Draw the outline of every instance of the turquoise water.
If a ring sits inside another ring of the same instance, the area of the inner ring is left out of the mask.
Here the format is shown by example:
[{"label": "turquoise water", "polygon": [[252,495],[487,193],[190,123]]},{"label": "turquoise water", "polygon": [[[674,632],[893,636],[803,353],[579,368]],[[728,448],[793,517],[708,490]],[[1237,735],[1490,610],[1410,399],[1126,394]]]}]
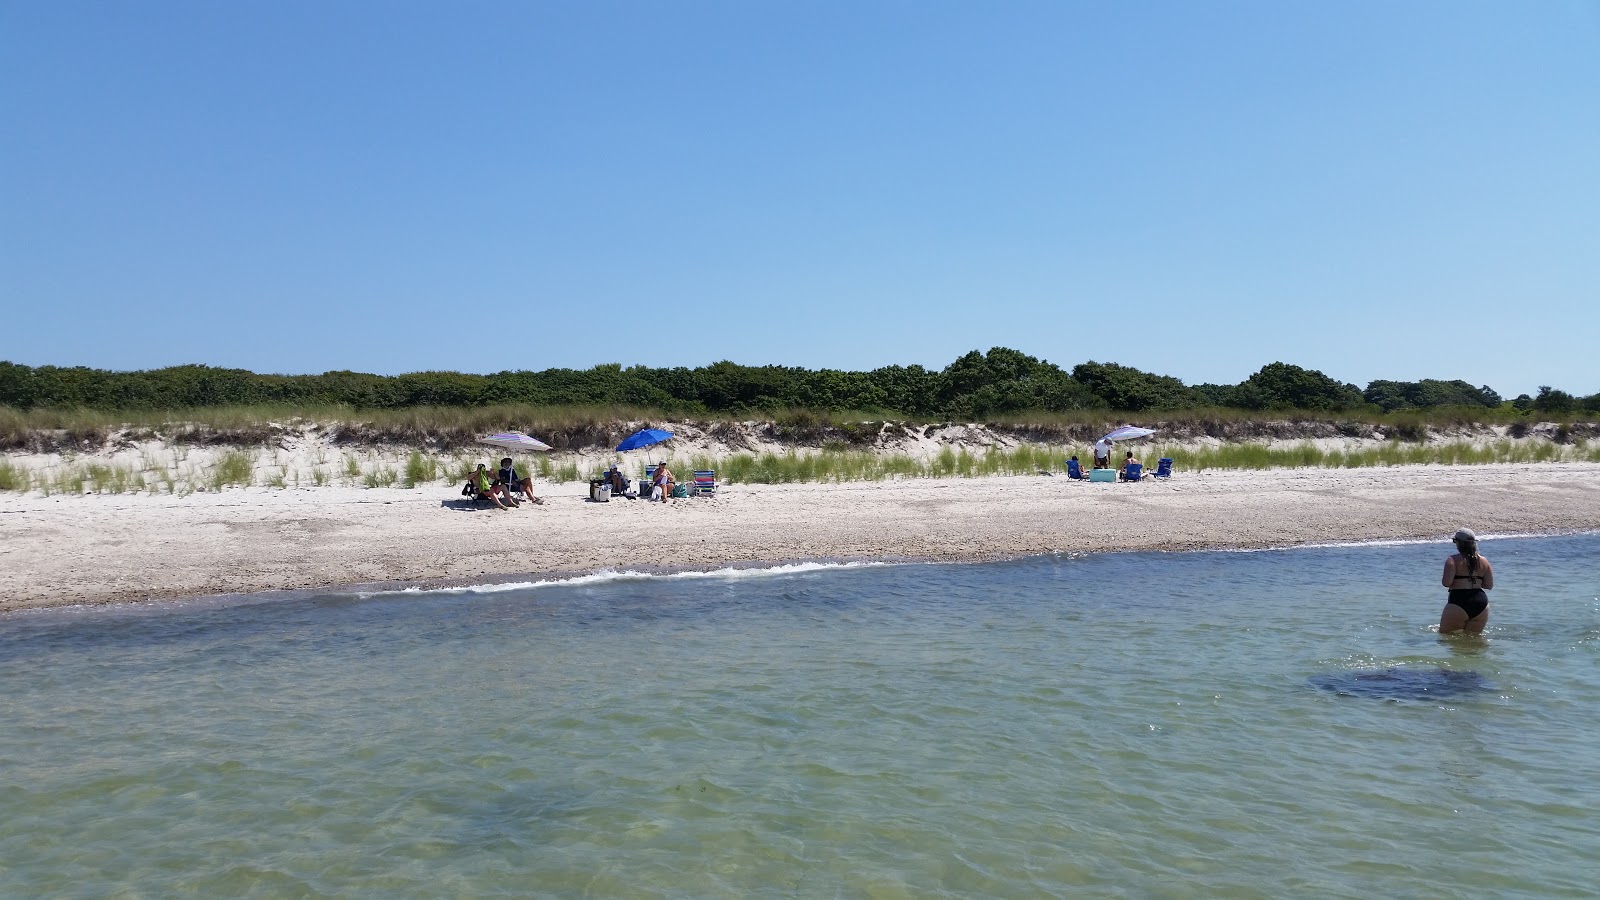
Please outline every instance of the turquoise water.
[{"label": "turquoise water", "polygon": [[982,564],[827,568],[622,579],[494,590],[200,601],[133,608],[36,612],[0,616],[0,896],[965,896],[1595,896],[1600,856],[1600,535],[1485,540],[1499,583],[1486,640],[1436,636],[1444,544],[1313,548],[1249,553],[1119,554]]}]

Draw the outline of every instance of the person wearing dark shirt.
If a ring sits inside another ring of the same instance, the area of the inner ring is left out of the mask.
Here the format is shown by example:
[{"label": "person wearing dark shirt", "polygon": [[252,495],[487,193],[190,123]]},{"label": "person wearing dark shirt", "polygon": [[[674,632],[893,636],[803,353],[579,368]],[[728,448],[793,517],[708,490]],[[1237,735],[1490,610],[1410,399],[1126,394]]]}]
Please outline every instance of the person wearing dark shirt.
[{"label": "person wearing dark shirt", "polygon": [[531,477],[520,477],[515,469],[511,458],[503,458],[497,474],[497,483],[504,486],[509,490],[518,490],[525,494],[529,501],[535,504],[543,504],[541,500],[534,495]]}]

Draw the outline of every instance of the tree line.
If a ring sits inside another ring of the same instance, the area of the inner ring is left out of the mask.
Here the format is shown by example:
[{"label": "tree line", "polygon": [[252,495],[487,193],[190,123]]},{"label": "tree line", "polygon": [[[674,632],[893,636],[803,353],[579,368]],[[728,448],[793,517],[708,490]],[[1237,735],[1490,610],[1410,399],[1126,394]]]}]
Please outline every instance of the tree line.
[{"label": "tree line", "polygon": [[1455,407],[1494,409],[1507,405],[1521,411],[1561,414],[1600,413],[1600,393],[1582,398],[1550,387],[1505,402],[1493,389],[1459,380],[1372,381],[1363,389],[1313,370],[1281,362],[1269,363],[1237,385],[1185,384],[1179,379],[1116,364],[1087,361],[1068,370],[1013,349],[967,352],[941,370],[896,365],[865,371],[741,365],[723,361],[700,367],[657,368],[606,364],[583,370],[557,368],[487,374],[421,372],[390,376],[341,371],[312,375],[279,375],[197,365],[124,372],[79,367],[29,366],[0,361],[0,404],[17,409],[82,408],[115,411],[266,405],[306,406],[341,405],[362,409],[450,406],[463,407],[515,403],[550,406],[631,405],[682,414],[768,412],[784,409],[894,412],[903,416],[974,420],[1018,413],[1104,409],[1131,412],[1153,412],[1218,407],[1248,410],[1377,411]]}]

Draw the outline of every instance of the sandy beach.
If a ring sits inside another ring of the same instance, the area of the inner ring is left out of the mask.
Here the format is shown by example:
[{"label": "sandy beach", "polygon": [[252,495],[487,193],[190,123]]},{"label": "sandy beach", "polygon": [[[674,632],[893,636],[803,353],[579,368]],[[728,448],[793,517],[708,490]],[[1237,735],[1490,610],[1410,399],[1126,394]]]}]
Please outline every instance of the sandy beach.
[{"label": "sandy beach", "polygon": [[506,511],[464,508],[454,488],[437,485],[412,490],[333,487],[298,489],[242,488],[180,497],[170,495],[0,496],[0,567],[6,583],[0,609],[125,602],[249,592],[396,583],[453,584],[629,569],[688,568],[796,560],[972,560],[1052,552],[1242,548],[1380,539],[1440,538],[1464,523],[1487,535],[1600,529],[1600,464],[1555,463],[1493,466],[1219,471],[1130,484],[1088,484],[1046,475],[832,484],[727,485],[718,496],[652,504],[641,501],[587,502],[587,484],[539,485],[545,504]]}]

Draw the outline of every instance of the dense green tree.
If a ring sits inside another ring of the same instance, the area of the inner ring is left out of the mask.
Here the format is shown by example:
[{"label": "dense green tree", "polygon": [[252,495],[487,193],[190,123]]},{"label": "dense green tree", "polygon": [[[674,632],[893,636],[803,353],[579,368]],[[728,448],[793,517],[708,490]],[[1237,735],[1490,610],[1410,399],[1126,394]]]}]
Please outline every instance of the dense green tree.
[{"label": "dense green tree", "polygon": [[1424,379],[1418,382],[1405,382],[1386,380],[1376,380],[1369,383],[1363,394],[1364,401],[1378,406],[1385,411],[1407,408],[1427,408],[1445,406],[1480,406],[1491,408],[1499,406],[1502,398],[1488,386],[1477,388],[1462,380],[1445,381]]},{"label": "dense green tree", "polygon": [[1540,386],[1538,395],[1533,399],[1531,406],[1534,411],[1561,414],[1568,414],[1574,411],[1578,405],[1574,397],[1570,393],[1555,389],[1549,386]]},{"label": "dense green tree", "polygon": [[1354,384],[1342,384],[1317,371],[1275,361],[1265,366],[1242,383],[1235,395],[1235,400],[1244,408],[1269,409],[1342,410],[1357,406],[1364,402],[1361,392]]},{"label": "dense green tree", "polygon": [[[1185,386],[1181,380],[1111,363],[1085,362],[1068,372],[1047,361],[1008,348],[966,353],[939,372],[916,366],[889,366],[866,372],[773,366],[749,367],[724,360],[701,368],[655,368],[607,363],[588,369],[518,370],[485,375],[434,371],[385,376],[343,370],[310,375],[260,375],[243,370],[189,365],[131,372],[46,366],[34,367],[0,361],[0,405],[21,409],[45,407],[126,410],[265,404],[341,404],[363,409],[522,403],[537,405],[632,405],[683,413],[767,412],[786,407],[821,410],[882,410],[914,417],[986,418],[1021,412],[1106,408],[1137,412],[1211,405],[1255,409],[1294,408],[1340,410],[1368,402],[1386,410],[1451,405],[1496,407],[1501,398],[1488,387],[1474,388],[1464,381],[1372,381],[1364,393],[1317,372],[1278,362],[1264,367],[1241,384]],[[1561,414],[1596,411],[1600,395],[1582,398],[1545,386],[1536,397],[1520,396],[1510,403],[1516,409]]]},{"label": "dense green tree", "polygon": [[1101,405],[1095,396],[1058,367],[1046,361],[1006,348],[993,348],[985,354],[973,351],[957,359],[940,374],[937,396],[937,412],[953,418],[982,418],[1028,410],[1051,411],[1096,407]]},{"label": "dense green tree", "polygon": [[1197,406],[1228,407],[1238,406],[1234,397],[1237,387],[1232,385],[1221,385],[1204,383],[1191,386],[1190,391],[1195,398]]},{"label": "dense green tree", "polygon": [[1091,361],[1077,365],[1072,371],[1071,377],[1111,409],[1133,412],[1191,407],[1198,402],[1196,395],[1177,378],[1146,373],[1138,369],[1117,364]]}]

